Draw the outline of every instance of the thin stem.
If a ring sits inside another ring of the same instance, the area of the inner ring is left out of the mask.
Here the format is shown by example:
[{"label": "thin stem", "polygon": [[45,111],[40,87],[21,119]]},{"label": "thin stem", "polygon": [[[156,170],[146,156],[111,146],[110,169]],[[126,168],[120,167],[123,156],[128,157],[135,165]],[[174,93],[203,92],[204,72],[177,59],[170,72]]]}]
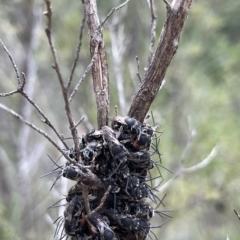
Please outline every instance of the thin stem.
[{"label": "thin stem", "polygon": [[173,177],[160,187],[158,189],[157,188],[158,192],[163,192],[168,188],[182,175],[186,173],[191,173],[199,170],[207,166],[214,158],[217,154],[217,147],[215,146],[211,151],[209,155],[203,160],[199,163],[191,167],[188,168],[184,168],[182,165],[179,169],[173,176]]},{"label": "thin stem", "polygon": [[79,38],[78,44],[75,56],[75,58],[72,68],[68,82],[66,85],[66,89],[69,89],[70,86],[72,81],[73,77],[77,64],[79,57],[80,52],[82,44],[82,40],[83,36],[84,27],[86,20],[86,12],[84,8],[84,13],[83,18],[81,24]]},{"label": "thin stem", "polygon": [[77,152],[79,152],[79,140],[77,130],[74,128],[75,124],[72,115],[70,107],[68,100],[68,96],[67,92],[68,90],[64,85],[63,79],[62,76],[60,69],[58,60],[57,56],[57,52],[54,45],[52,36],[51,31],[52,33],[52,13],[51,4],[49,0],[45,0],[47,8],[47,10],[45,13],[46,16],[48,21],[47,22],[47,26],[45,30],[54,61],[54,68],[57,74],[60,85],[62,89],[62,92],[65,104],[65,108],[66,114],[68,118],[69,125],[73,138],[75,150]]},{"label": "thin stem", "polygon": [[12,95],[15,93],[20,93],[23,97],[27,99],[27,100],[38,112],[44,119],[44,121],[43,122],[47,124],[56,134],[65,147],[65,148],[69,149],[69,148],[65,142],[63,140],[60,134],[53,125],[47,117],[40,108],[27,94],[24,90],[24,89],[26,82],[26,78],[24,73],[22,73],[22,79],[19,80],[19,76],[20,76],[18,68],[10,52],[1,40],[0,40],[3,47],[9,57],[15,71],[18,81],[18,85],[17,90],[14,91],[9,93],[0,94],[1,97],[4,97]]},{"label": "thin stem", "polygon": [[120,9],[126,5],[126,3],[127,5],[130,0],[128,0],[126,1],[117,7],[112,8],[112,9],[109,13],[105,19],[101,24],[101,28],[102,27],[112,14],[116,11]]},{"label": "thin stem", "polygon": [[76,127],[84,120],[85,116],[83,116],[76,124],[74,127],[74,128],[78,128]]},{"label": "thin stem", "polygon": [[21,79],[20,74],[15,62],[10,53],[0,38],[0,42],[6,52],[7,52],[8,56],[9,57],[15,71],[17,78],[18,86],[18,90],[21,86],[21,81],[22,83]]},{"label": "thin stem", "polygon": [[55,148],[63,154],[66,159],[75,165],[77,164],[67,155],[66,154],[57,144],[50,136],[41,129],[37,127],[33,124],[25,119],[20,115],[14,111],[8,108],[4,105],[0,103],[0,108],[11,114],[19,120],[23,122],[23,123],[27,125],[40,134],[45,137],[48,141],[52,143]]},{"label": "thin stem", "polygon": [[94,56],[92,58],[90,63],[86,69],[84,73],[80,79],[78,83],[75,87],[69,98],[69,104],[72,101],[74,96],[78,90],[81,84],[92,67],[97,57],[98,51],[98,46],[100,45],[96,44],[95,50],[94,52]]}]

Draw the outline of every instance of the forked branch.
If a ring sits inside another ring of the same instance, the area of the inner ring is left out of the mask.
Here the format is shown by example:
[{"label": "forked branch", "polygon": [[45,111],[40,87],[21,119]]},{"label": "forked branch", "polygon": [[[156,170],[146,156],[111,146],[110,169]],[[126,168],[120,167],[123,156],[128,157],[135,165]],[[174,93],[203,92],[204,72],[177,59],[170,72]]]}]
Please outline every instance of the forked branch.
[{"label": "forked branch", "polygon": [[27,125],[40,134],[45,137],[48,141],[52,143],[55,148],[63,154],[66,159],[75,165],[76,165],[76,162],[71,159],[57,144],[48,134],[41,129],[40,129],[30,122],[25,119],[20,115],[11,109],[8,108],[4,105],[0,103],[0,108],[5,111],[9,113],[25,124]]},{"label": "forked branch", "polygon": [[63,139],[62,139],[61,135],[54,126],[48,118],[40,108],[28,95],[24,90],[24,89],[26,82],[25,74],[23,73],[22,72],[22,77],[21,79],[20,74],[17,66],[11,54],[7,48],[1,40],[0,41],[0,42],[7,54],[11,62],[15,72],[17,79],[18,84],[17,89],[17,90],[7,93],[2,93],[1,92],[0,97],[4,97],[12,95],[16,93],[20,93],[23,97],[27,99],[27,100],[38,112],[43,118],[42,122],[43,121],[46,124],[53,130],[65,147],[67,149],[69,149],[67,145]]}]

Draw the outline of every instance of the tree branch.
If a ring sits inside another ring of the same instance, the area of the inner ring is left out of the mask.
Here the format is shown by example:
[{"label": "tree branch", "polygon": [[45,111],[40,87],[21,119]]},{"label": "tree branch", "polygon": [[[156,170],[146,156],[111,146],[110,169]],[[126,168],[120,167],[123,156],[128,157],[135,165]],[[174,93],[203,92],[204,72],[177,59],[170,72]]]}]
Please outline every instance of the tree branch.
[{"label": "tree branch", "polygon": [[73,91],[70,96],[68,101],[70,102],[72,101],[74,96],[78,90],[81,84],[87,75],[94,63],[96,59],[98,52],[98,45],[99,47],[98,43],[95,48],[94,54],[92,58],[90,63],[86,69],[84,73],[80,79],[78,83],[75,87]]},{"label": "tree branch", "polygon": [[234,211],[240,221],[240,216],[239,212],[237,212],[234,208],[233,212]]},{"label": "tree branch", "polygon": [[184,174],[189,173],[191,173],[199,170],[203,168],[209,164],[214,158],[217,154],[217,147],[215,146],[211,151],[209,155],[203,160],[199,163],[193,166],[188,168],[183,168],[185,167],[181,165],[179,170],[173,175],[173,177],[164,184],[158,188],[158,192],[163,192],[173,184],[178,178]]},{"label": "tree branch", "polygon": [[130,0],[126,0],[126,1],[117,7],[112,8],[112,9],[107,16],[103,22],[101,23],[101,27],[102,27],[112,14],[116,11],[120,9],[126,5],[126,3],[127,5]]},{"label": "tree branch", "polygon": [[22,82],[21,79],[20,74],[15,62],[10,53],[0,38],[0,42],[6,52],[7,52],[8,56],[9,57],[15,71],[17,78],[18,86],[18,90],[20,87]]},{"label": "tree branch", "polygon": [[60,69],[58,60],[57,56],[57,52],[55,48],[52,36],[52,14],[51,3],[49,0],[45,0],[46,6],[47,6],[47,10],[44,14],[46,15],[48,21],[47,22],[47,26],[45,30],[48,40],[49,44],[52,54],[54,62],[54,68],[57,74],[58,78],[62,91],[63,97],[65,104],[65,108],[66,114],[68,118],[69,126],[73,138],[75,150],[78,154],[79,150],[79,140],[77,130],[78,129],[74,128],[75,125],[71,111],[68,99],[68,84],[65,88],[64,83]]},{"label": "tree branch", "polygon": [[23,72],[22,75],[22,79],[18,77],[20,76],[18,68],[11,54],[8,50],[7,48],[1,40],[0,41],[4,49],[7,53],[14,68],[18,81],[18,85],[17,90],[14,91],[9,93],[0,94],[0,97],[4,97],[12,95],[15,93],[20,93],[38,112],[43,118],[43,122],[47,124],[55,133],[58,137],[65,147],[66,149],[70,149],[69,148],[62,138],[60,134],[53,125],[47,117],[40,108],[28,95],[24,90],[24,89],[26,82],[25,74]]},{"label": "tree branch", "polygon": [[174,0],[171,5],[167,4],[167,14],[160,38],[155,54],[151,63],[139,88],[134,97],[127,116],[133,117],[137,119],[142,123],[149,109],[151,104],[155,98],[158,92],[163,80],[168,67],[173,57],[177,50],[180,37],[184,24],[191,6],[192,0]]},{"label": "tree branch", "polygon": [[94,91],[97,105],[97,113],[98,127],[100,128],[103,126],[108,125],[109,100],[109,85],[107,61],[105,49],[103,40],[103,36],[101,26],[97,12],[96,0],[82,0],[84,7],[86,12],[90,38],[90,49],[91,57],[95,56],[94,55],[96,46],[98,45],[98,53],[96,59],[93,64],[92,71]]},{"label": "tree branch", "polygon": [[57,144],[50,136],[41,129],[40,129],[30,122],[25,119],[20,115],[14,111],[8,108],[4,105],[0,103],[0,108],[11,114],[19,120],[30,127],[34,130],[39,133],[43,136],[50,142],[52,143],[55,148],[63,154],[66,159],[75,165],[76,165],[76,162],[71,159]]},{"label": "tree branch", "polygon": [[72,81],[73,77],[77,64],[79,57],[80,49],[81,51],[82,42],[84,27],[86,19],[86,13],[84,10],[84,13],[80,29],[79,38],[78,44],[75,56],[75,58],[71,71],[69,79],[67,84],[66,85],[66,89],[69,89],[70,86]]}]

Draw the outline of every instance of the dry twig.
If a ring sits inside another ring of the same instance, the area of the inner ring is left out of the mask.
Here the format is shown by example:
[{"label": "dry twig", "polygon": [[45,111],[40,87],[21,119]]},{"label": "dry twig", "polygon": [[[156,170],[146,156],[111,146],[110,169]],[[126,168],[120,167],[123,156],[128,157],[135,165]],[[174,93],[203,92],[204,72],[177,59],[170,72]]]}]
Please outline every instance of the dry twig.
[{"label": "dry twig", "polygon": [[47,10],[44,14],[46,15],[47,19],[47,26],[45,30],[48,40],[49,44],[52,54],[54,62],[54,68],[57,74],[58,78],[62,91],[63,97],[65,104],[65,108],[66,114],[68,118],[69,126],[73,138],[75,151],[78,153],[79,151],[79,140],[77,131],[74,127],[75,125],[70,107],[68,99],[68,85],[65,87],[64,83],[60,69],[58,60],[56,48],[55,48],[51,32],[52,32],[52,14],[51,3],[49,0],[45,0],[46,6],[47,6]]},{"label": "dry twig", "polygon": [[61,141],[67,150],[69,148],[66,143],[65,143],[61,137],[61,135],[56,129],[54,126],[40,108],[28,95],[24,90],[24,89],[26,82],[25,74],[23,72],[22,74],[22,78],[20,78],[20,74],[17,66],[11,54],[8,50],[7,48],[1,40],[0,41],[4,49],[9,57],[15,71],[18,82],[18,85],[17,90],[13,91],[14,92],[8,93],[0,94],[0,97],[4,97],[12,95],[16,93],[20,93],[23,97],[27,99],[27,100],[38,112],[43,118],[43,122],[47,124],[55,133]]},{"label": "dry twig", "polygon": [[112,9],[107,16],[103,22],[101,23],[101,27],[102,27],[112,14],[116,11],[120,9],[126,5],[126,3],[127,5],[130,0],[126,0],[126,1],[117,7],[112,8]]},{"label": "dry twig", "polygon": [[14,111],[8,108],[4,105],[0,103],[0,108],[11,114],[19,120],[30,127],[34,130],[39,133],[47,139],[48,141],[52,143],[55,148],[63,154],[66,159],[75,165],[76,165],[76,162],[71,159],[57,144],[50,136],[41,129],[37,127],[33,124],[25,119],[20,115]]},{"label": "dry twig", "polygon": [[183,166],[181,166],[179,170],[173,175],[173,177],[164,184],[158,188],[159,193],[160,192],[163,192],[172,185],[174,181],[175,181],[182,175],[188,173],[192,173],[201,169],[207,166],[214,158],[217,154],[217,147],[215,146],[211,151],[209,155],[203,160],[199,163],[191,167],[187,168],[186,168]]},{"label": "dry twig", "polygon": [[79,58],[80,50],[81,50],[83,34],[85,22],[86,20],[86,13],[84,10],[84,13],[80,28],[79,39],[76,52],[75,55],[74,63],[73,64],[70,75],[68,82],[66,85],[66,89],[70,89],[68,88],[70,87],[73,77],[77,64]]},{"label": "dry twig", "polygon": [[85,78],[88,73],[92,67],[96,59],[98,52],[98,45],[99,47],[98,43],[95,48],[94,54],[92,58],[90,63],[86,69],[84,73],[80,79],[78,83],[75,87],[69,98],[69,104],[72,101],[74,96],[78,90],[82,82]]},{"label": "dry twig", "polygon": [[234,208],[233,212],[234,211],[240,221],[240,216],[239,212],[237,212]]}]

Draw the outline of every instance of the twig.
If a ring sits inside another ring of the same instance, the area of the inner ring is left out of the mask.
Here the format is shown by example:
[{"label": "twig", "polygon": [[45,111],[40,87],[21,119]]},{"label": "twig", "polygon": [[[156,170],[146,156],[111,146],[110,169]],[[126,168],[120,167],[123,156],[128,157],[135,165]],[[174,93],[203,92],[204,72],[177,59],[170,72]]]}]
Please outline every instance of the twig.
[{"label": "twig", "polygon": [[149,0],[148,3],[149,1],[149,6],[151,14],[151,39],[149,49],[149,53],[148,62],[147,69],[151,63],[151,62],[153,58],[153,49],[155,44],[156,36],[156,22],[157,18],[155,14],[155,11],[154,0]]},{"label": "twig", "polygon": [[5,97],[9,96],[14,95],[14,94],[20,92],[17,90],[14,91],[6,93],[0,93],[0,97]]},{"label": "twig", "polygon": [[85,218],[90,218],[91,216],[91,215],[100,210],[103,206],[109,193],[110,193],[111,187],[111,185],[109,185],[109,186],[104,194],[104,196],[102,198],[100,203],[98,207],[97,207],[93,210],[88,212],[85,216]]},{"label": "twig", "polygon": [[54,126],[43,112],[39,107],[26,93],[27,92],[21,91],[20,93],[27,99],[29,103],[31,103],[34,107],[39,113],[43,118],[42,121],[50,127],[55,133],[61,141],[66,149],[69,149],[68,145],[66,144],[61,136],[61,135]]},{"label": "twig", "polygon": [[171,4],[166,0],[164,0],[162,1],[166,4],[167,8],[171,8]]},{"label": "twig", "polygon": [[19,71],[15,63],[15,62],[12,57],[10,53],[6,47],[3,43],[1,39],[0,40],[1,44],[6,52],[7,52],[8,55],[12,64],[16,74],[18,83],[18,88],[20,88],[21,84],[21,79]]},{"label": "twig", "polygon": [[49,0],[45,0],[46,6],[47,6],[47,10],[44,14],[46,15],[48,21],[47,22],[47,26],[45,30],[54,61],[54,68],[57,74],[60,85],[62,89],[63,98],[65,103],[65,109],[68,120],[70,126],[69,127],[71,131],[73,138],[75,150],[78,154],[79,152],[79,140],[77,130],[74,128],[75,124],[72,115],[70,107],[68,100],[68,96],[67,91],[68,90],[64,85],[64,84],[61,72],[59,66],[59,64],[57,56],[57,52],[54,45],[51,32],[52,30],[52,13],[51,4]]},{"label": "twig", "polygon": [[237,212],[234,208],[233,212],[234,211],[240,221],[240,216],[239,212]]},{"label": "twig", "polygon": [[[18,81],[18,85],[17,90],[12,92],[13,93],[20,93],[23,97],[27,99],[27,100],[38,112],[44,119],[44,121],[43,122],[47,124],[56,134],[61,141],[65,147],[65,148],[69,149],[69,148],[66,143],[65,143],[61,137],[60,133],[59,133],[50,121],[40,108],[27,94],[24,90],[24,89],[26,82],[26,78],[24,73],[22,73],[22,80],[21,77],[19,82],[19,76],[20,76],[18,68],[11,54],[8,50],[7,48],[1,40],[0,40],[3,47],[9,57],[12,64],[14,68]],[[9,93],[7,94],[0,94],[1,97],[3,97],[12,95],[14,95]]]},{"label": "twig", "polygon": [[142,80],[140,72],[140,67],[139,60],[138,56],[135,57],[137,64],[137,70],[136,74],[138,77],[140,82],[142,82]]},{"label": "twig", "polygon": [[34,130],[39,133],[47,139],[48,139],[48,141],[52,143],[55,148],[63,154],[66,159],[75,165],[76,165],[76,162],[71,159],[57,144],[50,136],[41,129],[40,129],[30,122],[25,119],[20,115],[14,111],[8,108],[4,105],[0,103],[0,108],[11,114],[15,117],[21,121],[25,124],[32,128]]},{"label": "twig", "polygon": [[74,127],[74,128],[78,128],[76,127],[84,120],[85,116],[83,116],[76,124]]},{"label": "twig", "polygon": [[109,193],[110,193],[111,187],[111,185],[109,185],[105,193],[104,192],[104,196],[102,198],[100,203],[98,207],[97,207],[93,210],[92,210],[91,214],[93,214],[95,212],[99,211],[103,206]]},{"label": "twig", "polygon": [[173,177],[164,184],[158,188],[158,192],[163,192],[172,185],[172,183],[182,175],[186,173],[191,173],[199,170],[207,166],[213,159],[217,154],[217,147],[215,146],[211,151],[209,155],[203,160],[199,163],[191,167],[187,168],[184,168],[182,165],[180,168],[174,175]]},{"label": "twig", "polygon": [[86,69],[84,73],[80,79],[78,83],[75,87],[69,98],[69,104],[72,101],[74,96],[78,90],[82,82],[83,81],[90,70],[93,64],[96,59],[98,52],[98,46],[100,45],[96,44],[95,50],[94,52],[94,56],[92,58],[90,63]]},{"label": "twig", "polygon": [[215,146],[207,157],[199,163],[193,166],[188,168],[184,168],[183,171],[183,173],[191,173],[199,170],[207,166],[217,154],[217,147]]},{"label": "twig", "polygon": [[86,19],[86,12],[84,9],[83,18],[81,24],[79,38],[78,44],[75,56],[75,58],[72,68],[68,82],[66,85],[66,89],[69,89],[70,86],[73,78],[74,72],[76,68],[76,67],[79,57],[80,49],[81,51],[82,42],[84,27]]},{"label": "twig", "polygon": [[120,9],[126,5],[130,0],[128,0],[126,1],[117,7],[112,8],[112,9],[109,13],[105,19],[101,24],[101,28],[102,27],[112,14],[116,11]]},{"label": "twig", "polygon": [[84,109],[82,108],[79,109],[81,115],[84,115],[85,119],[84,117],[84,122],[88,130],[90,130],[94,129],[93,125],[91,124],[87,115]]}]

